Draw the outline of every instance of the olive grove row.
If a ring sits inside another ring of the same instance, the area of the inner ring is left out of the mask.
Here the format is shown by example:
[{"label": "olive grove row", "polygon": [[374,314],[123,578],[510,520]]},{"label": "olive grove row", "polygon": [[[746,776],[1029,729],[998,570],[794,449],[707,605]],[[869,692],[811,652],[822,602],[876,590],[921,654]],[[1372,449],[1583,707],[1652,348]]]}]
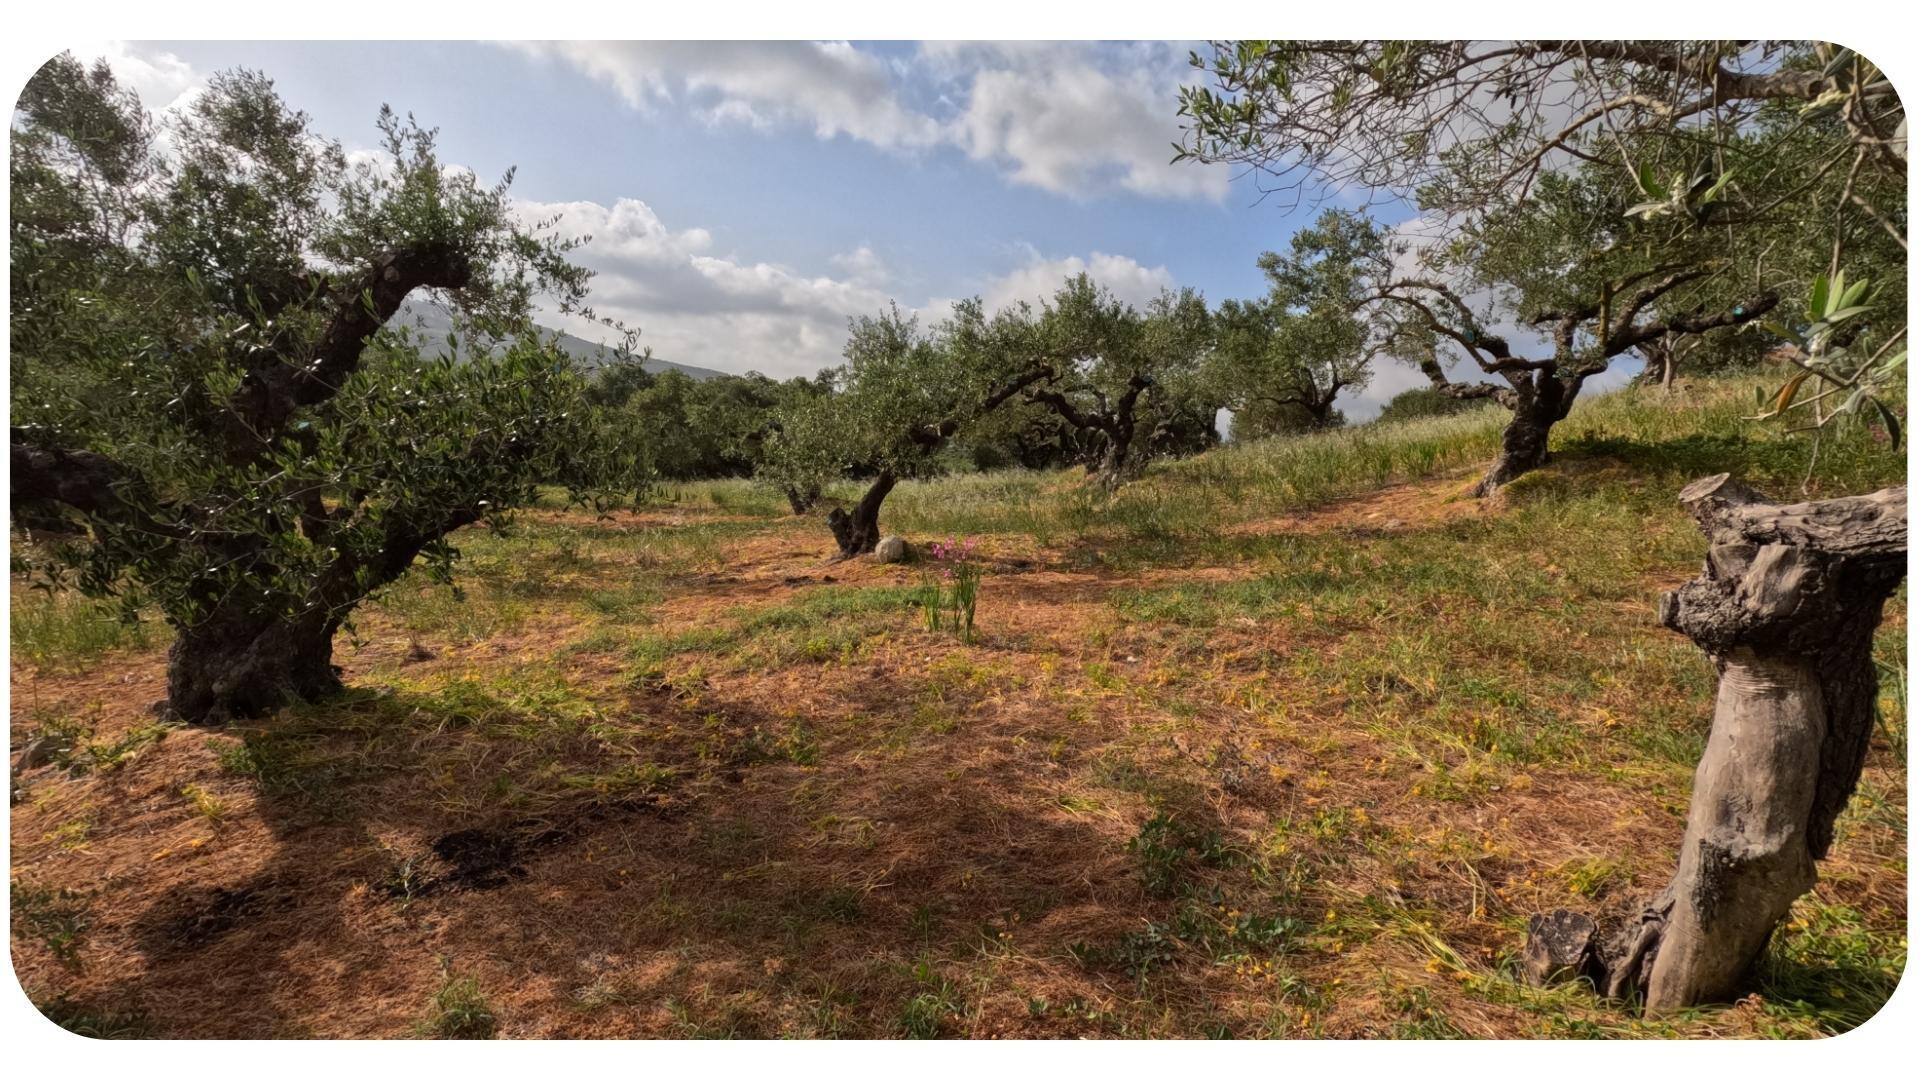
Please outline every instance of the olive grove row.
[{"label": "olive grove row", "polygon": [[[751,472],[809,513],[832,481],[859,480],[864,496],[825,515],[843,558],[873,549],[885,496],[899,481],[948,468],[957,446],[1032,466],[1084,462],[1106,490],[1131,481],[1152,456],[1204,450],[1225,407],[1245,435],[1327,426],[1378,364],[1413,364],[1445,400],[1497,402],[1510,416],[1483,494],[1546,462],[1550,437],[1591,379],[1629,360],[1669,383],[1675,368],[1775,363],[1781,388],[1760,411],[1807,429],[1864,419],[1899,435],[1889,397],[1905,380],[1905,110],[1871,61],[1812,42],[1293,42],[1220,42],[1192,60],[1205,76],[1173,103],[1186,127],[1177,158],[1242,166],[1283,201],[1364,192],[1392,226],[1359,209],[1329,210],[1261,260],[1267,294],[1213,305],[1187,289],[1132,306],[1083,275],[1037,303],[990,311],[973,299],[925,322],[894,308],[852,321],[842,367],[784,384],[752,375],[702,382],[647,373],[628,328],[600,319],[618,343],[593,372],[569,360],[536,317],[598,318],[561,221],[524,222],[507,192],[439,159],[432,130],[383,110],[380,160],[351,159],[253,71],[220,74],[163,132],[107,67],[60,56],[33,76],[16,107],[11,139],[11,464],[18,572],[162,617],[173,630],[166,708],[189,723],[258,715],[338,689],[332,639],[362,602],[417,566],[444,581],[457,571],[456,531],[499,524],[557,484],[578,504],[603,510],[663,476]],[[1695,820],[1703,847],[1622,949],[1542,948],[1562,968],[1612,958],[1616,990],[1651,987],[1659,1008],[1727,993],[1810,872],[1861,769],[1860,707],[1874,680],[1860,653],[1904,564],[1904,490],[1836,508],[1777,507],[1720,484],[1691,496],[1717,552],[1701,587],[1670,602],[1669,623],[1703,641],[1726,670],[1791,682],[1814,765],[1783,755],[1770,775],[1701,774],[1798,820],[1748,837]],[[450,340],[426,341],[401,314],[416,299],[453,312]],[[1761,886],[1767,902],[1730,924],[1726,896]],[[1722,684],[1728,724],[1754,718]]]}]

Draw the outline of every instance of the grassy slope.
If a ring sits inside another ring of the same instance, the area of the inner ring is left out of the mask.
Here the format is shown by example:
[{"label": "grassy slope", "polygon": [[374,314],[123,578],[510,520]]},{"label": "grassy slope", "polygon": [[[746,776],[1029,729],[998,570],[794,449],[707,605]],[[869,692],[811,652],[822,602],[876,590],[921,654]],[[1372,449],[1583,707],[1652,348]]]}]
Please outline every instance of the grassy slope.
[{"label": "grassy slope", "polygon": [[[1730,468],[1778,495],[1799,489],[1807,448],[1740,421],[1751,390],[1734,385],[1689,401],[1623,394],[1585,404],[1557,435],[1558,461],[1489,511],[1456,497],[1497,436],[1496,412],[1229,449],[1165,466],[1104,502],[1069,475],[1005,473],[903,485],[887,503],[886,524],[911,536],[982,534],[989,560],[975,645],[924,631],[910,608],[916,568],[824,563],[830,539],[745,483],[690,484],[647,512],[603,522],[541,511],[512,536],[468,539],[466,596],[403,582],[338,650],[356,694],[246,731],[156,730],[140,710],[162,691],[161,634],[114,631],[73,599],[14,593],[14,735],[56,729],[72,744],[58,766],[29,773],[13,818],[15,963],[29,994],[78,1030],[175,1035],[937,1035],[1372,1036],[1809,1035],[1852,1027],[1888,996],[1905,961],[1905,706],[1889,680],[1886,722],[1821,883],[1778,939],[1755,1000],[1646,1024],[1573,989],[1534,992],[1513,981],[1514,956],[1530,911],[1625,902],[1665,879],[1709,709],[1712,675],[1693,647],[1653,624],[1653,597],[1694,572],[1701,541],[1672,498],[1693,477]],[[1868,490],[1902,478],[1898,457],[1851,436],[1821,450],[1813,494]],[[1904,654],[1904,599],[1880,637],[1890,666]]]}]

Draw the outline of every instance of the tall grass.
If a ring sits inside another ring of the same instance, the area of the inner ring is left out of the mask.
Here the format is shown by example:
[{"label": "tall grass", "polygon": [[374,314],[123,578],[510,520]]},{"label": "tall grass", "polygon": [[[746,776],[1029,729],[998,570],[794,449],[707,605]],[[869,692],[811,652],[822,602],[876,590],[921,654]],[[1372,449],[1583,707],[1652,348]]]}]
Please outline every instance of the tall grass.
[{"label": "tall grass", "polygon": [[24,660],[40,668],[79,664],[117,649],[146,647],[150,637],[149,623],[125,623],[116,610],[73,592],[52,593],[16,587],[12,592],[9,615],[12,654],[15,660]]},{"label": "tall grass", "polygon": [[[1508,413],[1493,405],[1460,414],[1233,444],[1193,457],[1153,464],[1142,478],[1108,497],[1073,470],[1051,473],[1017,471],[961,475],[904,483],[889,498],[884,514],[890,529],[922,534],[971,533],[1027,534],[1046,545],[1063,538],[1180,543],[1207,536],[1226,526],[1291,512],[1401,482],[1492,462]],[[1825,433],[1816,454],[1810,437],[1752,421],[1755,388],[1767,385],[1764,377],[1709,381],[1682,395],[1640,386],[1584,398],[1553,433],[1553,450],[1562,463],[1619,459],[1656,483],[1676,487],[1700,475],[1729,470],[1781,497],[1819,497],[1866,490],[1905,479],[1902,456],[1877,443],[1873,434],[1857,426]]]}]

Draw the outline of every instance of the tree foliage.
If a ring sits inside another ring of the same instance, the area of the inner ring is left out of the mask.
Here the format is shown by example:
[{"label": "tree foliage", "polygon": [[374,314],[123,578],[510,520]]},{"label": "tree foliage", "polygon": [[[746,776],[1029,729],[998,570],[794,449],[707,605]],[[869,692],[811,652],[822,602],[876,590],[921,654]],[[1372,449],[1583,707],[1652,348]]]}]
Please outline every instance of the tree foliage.
[{"label": "tree foliage", "polygon": [[[1592,41],[1434,42],[1245,41],[1214,44],[1209,58],[1192,57],[1212,82],[1182,91],[1185,134],[1178,157],[1247,165],[1281,191],[1312,198],[1332,187],[1358,187],[1420,208],[1417,232],[1434,241],[1413,266],[1381,269],[1372,292],[1382,310],[1396,311],[1398,351],[1415,359],[1444,393],[1497,400],[1515,412],[1502,457],[1482,486],[1486,490],[1545,459],[1546,430],[1569,408],[1586,380],[1629,353],[1667,370],[1683,355],[1725,362],[1772,351],[1799,365],[1857,412],[1903,362],[1904,310],[1886,309],[1847,328],[1879,345],[1814,358],[1808,326],[1758,326],[1786,295],[1790,312],[1855,260],[1904,283],[1905,232],[1904,109],[1872,63],[1848,50],[1808,42]],[[1550,340],[1544,355],[1519,355],[1487,327],[1507,316],[1532,325]],[[1486,379],[1463,383],[1448,377],[1448,355],[1467,359]]]},{"label": "tree foliage", "polygon": [[1098,441],[1101,448],[1095,471],[1104,485],[1114,487],[1139,470],[1155,440],[1179,442],[1176,432],[1193,430],[1196,414],[1210,418],[1218,407],[1209,396],[1201,365],[1213,346],[1213,321],[1204,301],[1195,290],[1164,291],[1138,310],[1083,274],[1070,279],[1035,316],[1021,308],[1020,320],[1031,324],[1035,363],[1046,369],[1044,378],[1024,394],[1028,401],[1049,408],[1067,424]]},{"label": "tree foliage", "polygon": [[1217,316],[1217,346],[1208,365],[1208,377],[1221,401],[1236,412],[1236,433],[1242,431],[1241,413],[1248,416],[1245,433],[1287,431],[1298,422],[1307,429],[1337,426],[1341,418],[1333,403],[1341,392],[1365,388],[1370,378],[1370,365],[1382,345],[1365,321],[1363,290],[1368,269],[1388,256],[1386,237],[1368,217],[1352,211],[1330,210],[1293,237],[1288,253],[1265,252],[1258,261],[1270,284],[1267,296],[1254,301],[1225,300]]},{"label": "tree foliage", "polygon": [[[582,312],[588,275],[566,258],[572,242],[517,220],[506,198],[507,180],[488,186],[437,158],[433,131],[383,109],[379,159],[350,162],[339,143],[320,138],[259,72],[219,74],[160,140],[134,97],[105,69],[62,55],[32,77],[12,129],[12,465],[16,505],[55,507],[85,529],[78,539],[34,549],[31,569],[137,611],[152,606],[177,630],[168,689],[173,709],[192,721],[256,712],[334,687],[331,636],[362,600],[423,558],[434,577],[448,578],[458,556],[447,535],[470,523],[500,524],[553,476],[573,478],[580,500],[598,499],[588,480],[631,484],[633,456],[583,402],[580,375],[532,326],[534,298]],[[447,305],[456,315],[454,335],[485,343],[470,360],[426,359],[418,336],[387,321],[414,295]]]}]

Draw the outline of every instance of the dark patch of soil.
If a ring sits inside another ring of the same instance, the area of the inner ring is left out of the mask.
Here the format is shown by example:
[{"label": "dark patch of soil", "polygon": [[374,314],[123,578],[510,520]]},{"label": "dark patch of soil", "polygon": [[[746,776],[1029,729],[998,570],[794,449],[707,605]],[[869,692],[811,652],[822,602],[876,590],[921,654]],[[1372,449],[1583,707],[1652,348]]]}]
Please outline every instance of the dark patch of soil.
[{"label": "dark patch of soil", "polygon": [[485,890],[499,887],[527,874],[526,868],[519,863],[521,844],[512,833],[481,828],[472,828],[449,833],[436,839],[431,846],[433,854],[448,865],[446,873],[438,880],[440,884],[463,890]]},{"label": "dark patch of soil", "polygon": [[296,899],[293,891],[268,883],[230,888],[218,887],[204,891],[204,899],[195,899],[187,912],[155,922],[147,936],[147,952],[203,949],[244,923],[294,906]]}]

